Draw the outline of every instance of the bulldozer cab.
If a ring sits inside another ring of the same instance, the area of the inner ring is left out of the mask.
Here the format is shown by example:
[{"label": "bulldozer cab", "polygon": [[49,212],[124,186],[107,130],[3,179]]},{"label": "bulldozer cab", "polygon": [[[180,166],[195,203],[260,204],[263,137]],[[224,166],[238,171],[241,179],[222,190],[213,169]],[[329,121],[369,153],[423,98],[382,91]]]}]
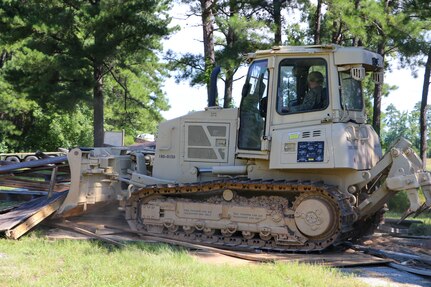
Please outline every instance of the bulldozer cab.
[{"label": "bulldozer cab", "polygon": [[243,87],[239,113],[238,154],[243,157],[262,157],[269,152],[273,131],[283,129],[287,127],[303,127],[321,125],[329,123],[344,123],[351,122],[362,124],[366,122],[363,99],[362,82],[368,72],[374,72],[374,78],[377,82],[382,81],[380,72],[383,66],[381,56],[361,48],[347,48],[334,45],[326,46],[278,47],[265,51],[259,51],[248,56],[251,62],[245,83]]}]

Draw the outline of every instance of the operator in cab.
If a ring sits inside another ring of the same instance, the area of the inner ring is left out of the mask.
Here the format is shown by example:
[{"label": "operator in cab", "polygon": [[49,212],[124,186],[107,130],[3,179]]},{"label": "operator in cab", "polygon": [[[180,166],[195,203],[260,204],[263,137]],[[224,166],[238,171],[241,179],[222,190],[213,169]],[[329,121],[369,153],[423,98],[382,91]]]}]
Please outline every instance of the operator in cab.
[{"label": "operator in cab", "polygon": [[324,79],[323,74],[317,71],[313,71],[308,74],[307,79],[309,89],[304,98],[301,104],[295,106],[295,105],[290,106],[289,109],[290,112],[301,111],[307,111],[321,108],[325,106],[325,104],[322,100],[323,86]]}]

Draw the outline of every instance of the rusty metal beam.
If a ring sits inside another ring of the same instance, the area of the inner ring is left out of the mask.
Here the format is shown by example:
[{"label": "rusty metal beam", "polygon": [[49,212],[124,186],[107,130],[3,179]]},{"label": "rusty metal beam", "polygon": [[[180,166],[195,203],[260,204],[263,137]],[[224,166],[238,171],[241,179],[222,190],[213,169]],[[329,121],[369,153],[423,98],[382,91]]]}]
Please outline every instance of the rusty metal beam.
[{"label": "rusty metal beam", "polygon": [[37,214],[34,219],[32,219],[28,222],[29,226],[33,223],[30,222],[33,220],[36,222],[38,218],[45,218],[50,215],[45,215],[50,212],[51,208],[57,210],[63,201],[67,194],[67,192],[62,192],[60,193],[55,193],[51,198],[47,198],[47,196],[43,196],[30,201],[21,205],[17,208],[12,210],[11,211],[0,215],[0,231],[5,231],[12,230],[19,225],[26,221],[34,215]]},{"label": "rusty metal beam", "polygon": [[56,211],[57,211],[61,204],[62,204],[62,200],[57,200],[44,206],[31,216],[23,222],[18,225],[12,229],[7,230],[5,233],[6,237],[10,239],[18,239],[32,228],[37,225]]},{"label": "rusty metal beam", "polygon": [[107,236],[102,236],[88,230],[70,221],[66,221],[63,223],[58,223],[60,222],[55,223],[51,223],[52,226],[71,230],[87,236],[95,238],[114,245],[122,247],[126,246],[127,245],[123,243],[106,237]]},{"label": "rusty metal beam", "polygon": [[[29,190],[38,191],[45,191],[49,189],[49,183],[47,182],[43,182],[31,181],[22,179],[2,178],[0,181],[0,186],[16,188],[21,188]],[[66,184],[67,183],[61,184],[59,183],[54,185],[54,191],[59,192],[69,189],[70,185]]]}]

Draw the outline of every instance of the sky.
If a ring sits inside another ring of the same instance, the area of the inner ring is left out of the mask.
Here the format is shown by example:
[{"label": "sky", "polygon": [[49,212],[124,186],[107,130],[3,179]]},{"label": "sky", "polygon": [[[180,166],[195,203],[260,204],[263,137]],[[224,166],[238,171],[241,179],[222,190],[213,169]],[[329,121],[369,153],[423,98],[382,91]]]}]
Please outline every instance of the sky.
[{"label": "sky", "polygon": [[[398,86],[397,90],[391,92],[389,96],[382,99],[382,110],[384,111],[389,104],[393,103],[399,111],[411,111],[416,103],[421,100],[424,69],[418,69],[417,78],[414,77],[409,69],[398,69],[398,64],[394,61],[391,62],[392,70],[385,73],[385,83]],[[181,116],[193,111],[203,110],[206,106],[207,98],[206,89],[203,87],[190,87],[188,81],[184,81],[178,84],[174,82],[176,80],[172,77],[165,81],[164,89],[171,107],[169,111],[162,112],[162,114],[167,120]],[[195,53],[203,53],[202,32],[200,25],[200,18],[196,17],[186,18],[188,8],[183,5],[177,6],[174,9],[172,25],[177,25],[181,26],[181,30],[177,32],[164,42],[165,52],[169,49],[179,54],[188,52]],[[239,105],[241,89],[244,79],[236,82],[233,88],[233,94],[234,102]],[[219,96],[223,95],[223,81],[218,81]],[[246,69],[242,69],[242,73],[246,73]],[[429,99],[427,103],[431,103]]]}]

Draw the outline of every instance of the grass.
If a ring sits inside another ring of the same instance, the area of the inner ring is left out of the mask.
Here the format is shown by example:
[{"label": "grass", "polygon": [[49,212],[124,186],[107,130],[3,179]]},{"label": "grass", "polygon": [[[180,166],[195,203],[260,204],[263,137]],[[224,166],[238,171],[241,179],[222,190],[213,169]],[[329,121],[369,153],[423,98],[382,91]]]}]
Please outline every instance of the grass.
[{"label": "grass", "polygon": [[[423,222],[421,223],[416,224],[412,224],[409,228],[409,233],[413,235],[420,235],[431,236],[431,214],[426,214],[426,213],[414,218],[407,218],[407,220],[418,220]],[[389,212],[385,213],[385,217],[390,218],[397,219],[401,218],[402,213]]]},{"label": "grass", "polygon": [[346,275],[335,269],[314,265],[276,263],[272,264],[223,265],[219,264],[203,263],[188,254],[183,250],[163,245],[154,245],[139,243],[130,244],[123,248],[110,248],[96,241],[59,240],[51,241],[38,236],[34,232],[18,241],[0,239],[0,286],[136,286],[270,286],[340,286],[347,287],[365,285],[350,275]]},{"label": "grass", "polygon": [[11,207],[13,207],[17,206],[23,202],[13,201],[6,201],[0,200],[0,211],[7,209]]},{"label": "grass", "polygon": [[428,218],[424,217],[419,217],[416,219],[423,221],[423,224],[414,224],[409,228],[409,232],[412,234],[417,235],[431,236],[431,219],[429,216]]}]

